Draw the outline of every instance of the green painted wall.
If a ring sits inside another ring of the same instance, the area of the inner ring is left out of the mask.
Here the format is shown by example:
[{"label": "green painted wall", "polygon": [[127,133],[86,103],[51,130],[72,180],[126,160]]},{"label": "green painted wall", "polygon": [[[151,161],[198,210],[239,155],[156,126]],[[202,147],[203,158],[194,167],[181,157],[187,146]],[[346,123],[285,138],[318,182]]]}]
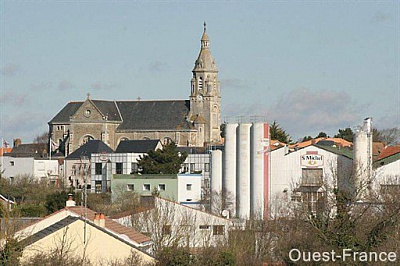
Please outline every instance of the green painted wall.
[{"label": "green painted wall", "polygon": [[[178,194],[178,184],[177,175],[131,175],[113,174],[111,182],[111,186],[112,192],[119,190],[119,191],[123,190],[128,191],[128,185],[133,185],[134,191],[140,195],[151,195],[156,187],[161,197],[166,199],[177,200]],[[165,185],[165,191],[159,190],[159,185]],[[150,185],[150,189],[145,191],[145,185]],[[113,196],[116,193],[112,193]]]}]

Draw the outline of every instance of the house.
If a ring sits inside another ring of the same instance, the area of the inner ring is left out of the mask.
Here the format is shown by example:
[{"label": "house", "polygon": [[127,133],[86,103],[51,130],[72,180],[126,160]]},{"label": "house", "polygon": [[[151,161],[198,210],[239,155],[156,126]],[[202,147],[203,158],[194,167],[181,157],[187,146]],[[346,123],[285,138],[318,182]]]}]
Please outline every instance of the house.
[{"label": "house", "polygon": [[64,161],[64,181],[67,187],[74,187],[78,189],[84,188],[85,181],[89,190],[91,189],[90,170],[90,163],[92,159],[93,154],[111,153],[114,151],[103,142],[99,140],[90,140],[75,151],[66,157]]},{"label": "house", "polygon": [[[76,101],[67,103],[49,122],[49,134],[54,142],[59,145],[59,149],[67,156],[89,140],[101,140],[115,150],[121,140],[161,139],[164,144],[174,141],[178,146],[203,146],[207,143],[219,143],[221,139],[220,134],[220,127],[221,95],[218,74],[218,69],[210,50],[210,41],[204,25],[199,54],[195,62],[190,83],[189,100],[138,100],[134,101],[130,100],[117,101],[99,100],[91,99],[89,93],[85,101]],[[141,88],[145,91],[150,88]]]},{"label": "house", "polygon": [[91,192],[98,193],[110,191],[111,187],[112,174],[134,174],[138,172],[138,159],[150,150],[162,149],[162,145],[160,140],[127,140],[125,141],[121,141],[115,152],[97,152],[96,154],[92,154],[90,171],[91,183]]},{"label": "house", "polygon": [[155,245],[155,249],[175,244],[193,249],[204,247],[208,247],[216,245],[221,242],[225,242],[228,238],[230,229],[234,226],[233,222],[228,219],[211,214],[165,199],[158,197],[151,197],[153,201],[151,207],[135,213],[131,215],[118,216],[112,217],[115,221],[127,226],[131,226],[143,233],[149,234]]},{"label": "house", "polygon": [[386,146],[381,152],[376,160],[373,165],[375,169],[376,175],[376,185],[380,188],[384,188],[397,189],[398,192],[400,192],[400,146]]},{"label": "house", "polygon": [[152,242],[150,238],[130,228],[124,226],[104,216],[104,214],[96,213],[90,209],[75,205],[73,200],[69,199],[65,208],[54,213],[32,224],[26,226],[22,229],[16,232],[14,236],[23,246],[22,261],[29,261],[30,258],[40,253],[45,253],[62,249],[64,253],[79,258],[84,258],[96,265],[117,260],[122,261],[133,254],[143,262],[155,264],[156,260],[150,253],[152,250]]},{"label": "house", "polygon": [[131,174],[133,175],[124,175],[114,174],[111,181],[112,199],[116,198],[120,191],[130,191],[135,192],[139,195],[144,196],[149,196],[153,194],[157,194],[163,198],[167,198],[178,203],[193,206],[200,207],[201,195],[201,181],[202,177],[201,174],[173,174],[169,175],[165,174],[149,175]]},{"label": "house", "polygon": [[9,153],[2,157],[2,177],[8,179],[12,181],[15,177],[20,176],[31,176],[38,180],[45,180],[51,183],[56,184],[58,183],[59,171],[59,164],[58,160],[50,160],[49,158],[21,157],[14,157]]}]

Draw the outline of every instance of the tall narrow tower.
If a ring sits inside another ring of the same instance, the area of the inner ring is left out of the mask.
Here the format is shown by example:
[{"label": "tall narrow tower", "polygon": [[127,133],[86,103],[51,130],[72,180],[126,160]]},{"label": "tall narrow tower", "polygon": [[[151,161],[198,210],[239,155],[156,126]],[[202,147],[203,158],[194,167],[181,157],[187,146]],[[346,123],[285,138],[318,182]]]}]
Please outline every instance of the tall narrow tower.
[{"label": "tall narrow tower", "polygon": [[213,58],[209,47],[210,41],[206,31],[206,23],[204,23],[204,29],[201,41],[201,49],[192,71],[193,75],[191,82],[190,107],[190,120],[193,121],[198,131],[198,135],[204,144],[218,142],[221,140],[220,133],[220,121],[221,97],[218,76],[218,70],[214,58]]}]

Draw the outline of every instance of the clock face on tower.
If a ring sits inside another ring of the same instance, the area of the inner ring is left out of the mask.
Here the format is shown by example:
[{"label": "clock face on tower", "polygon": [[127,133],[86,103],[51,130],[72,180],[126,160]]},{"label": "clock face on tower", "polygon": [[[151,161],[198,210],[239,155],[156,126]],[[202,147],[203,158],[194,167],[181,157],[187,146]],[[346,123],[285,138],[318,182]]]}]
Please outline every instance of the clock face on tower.
[{"label": "clock face on tower", "polygon": [[198,100],[202,100],[203,99],[202,95],[198,95],[197,98]]}]

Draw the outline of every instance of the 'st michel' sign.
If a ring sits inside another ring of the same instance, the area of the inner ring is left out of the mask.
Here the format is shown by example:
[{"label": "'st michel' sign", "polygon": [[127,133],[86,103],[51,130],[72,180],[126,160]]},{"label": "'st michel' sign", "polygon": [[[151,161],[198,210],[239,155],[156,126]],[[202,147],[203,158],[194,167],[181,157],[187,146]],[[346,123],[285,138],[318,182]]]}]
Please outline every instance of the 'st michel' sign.
[{"label": "'st michel' sign", "polygon": [[303,155],[300,156],[300,162],[301,166],[308,167],[318,167],[323,166],[324,162],[323,157],[323,155],[319,155],[317,151],[307,151],[307,153]]}]

